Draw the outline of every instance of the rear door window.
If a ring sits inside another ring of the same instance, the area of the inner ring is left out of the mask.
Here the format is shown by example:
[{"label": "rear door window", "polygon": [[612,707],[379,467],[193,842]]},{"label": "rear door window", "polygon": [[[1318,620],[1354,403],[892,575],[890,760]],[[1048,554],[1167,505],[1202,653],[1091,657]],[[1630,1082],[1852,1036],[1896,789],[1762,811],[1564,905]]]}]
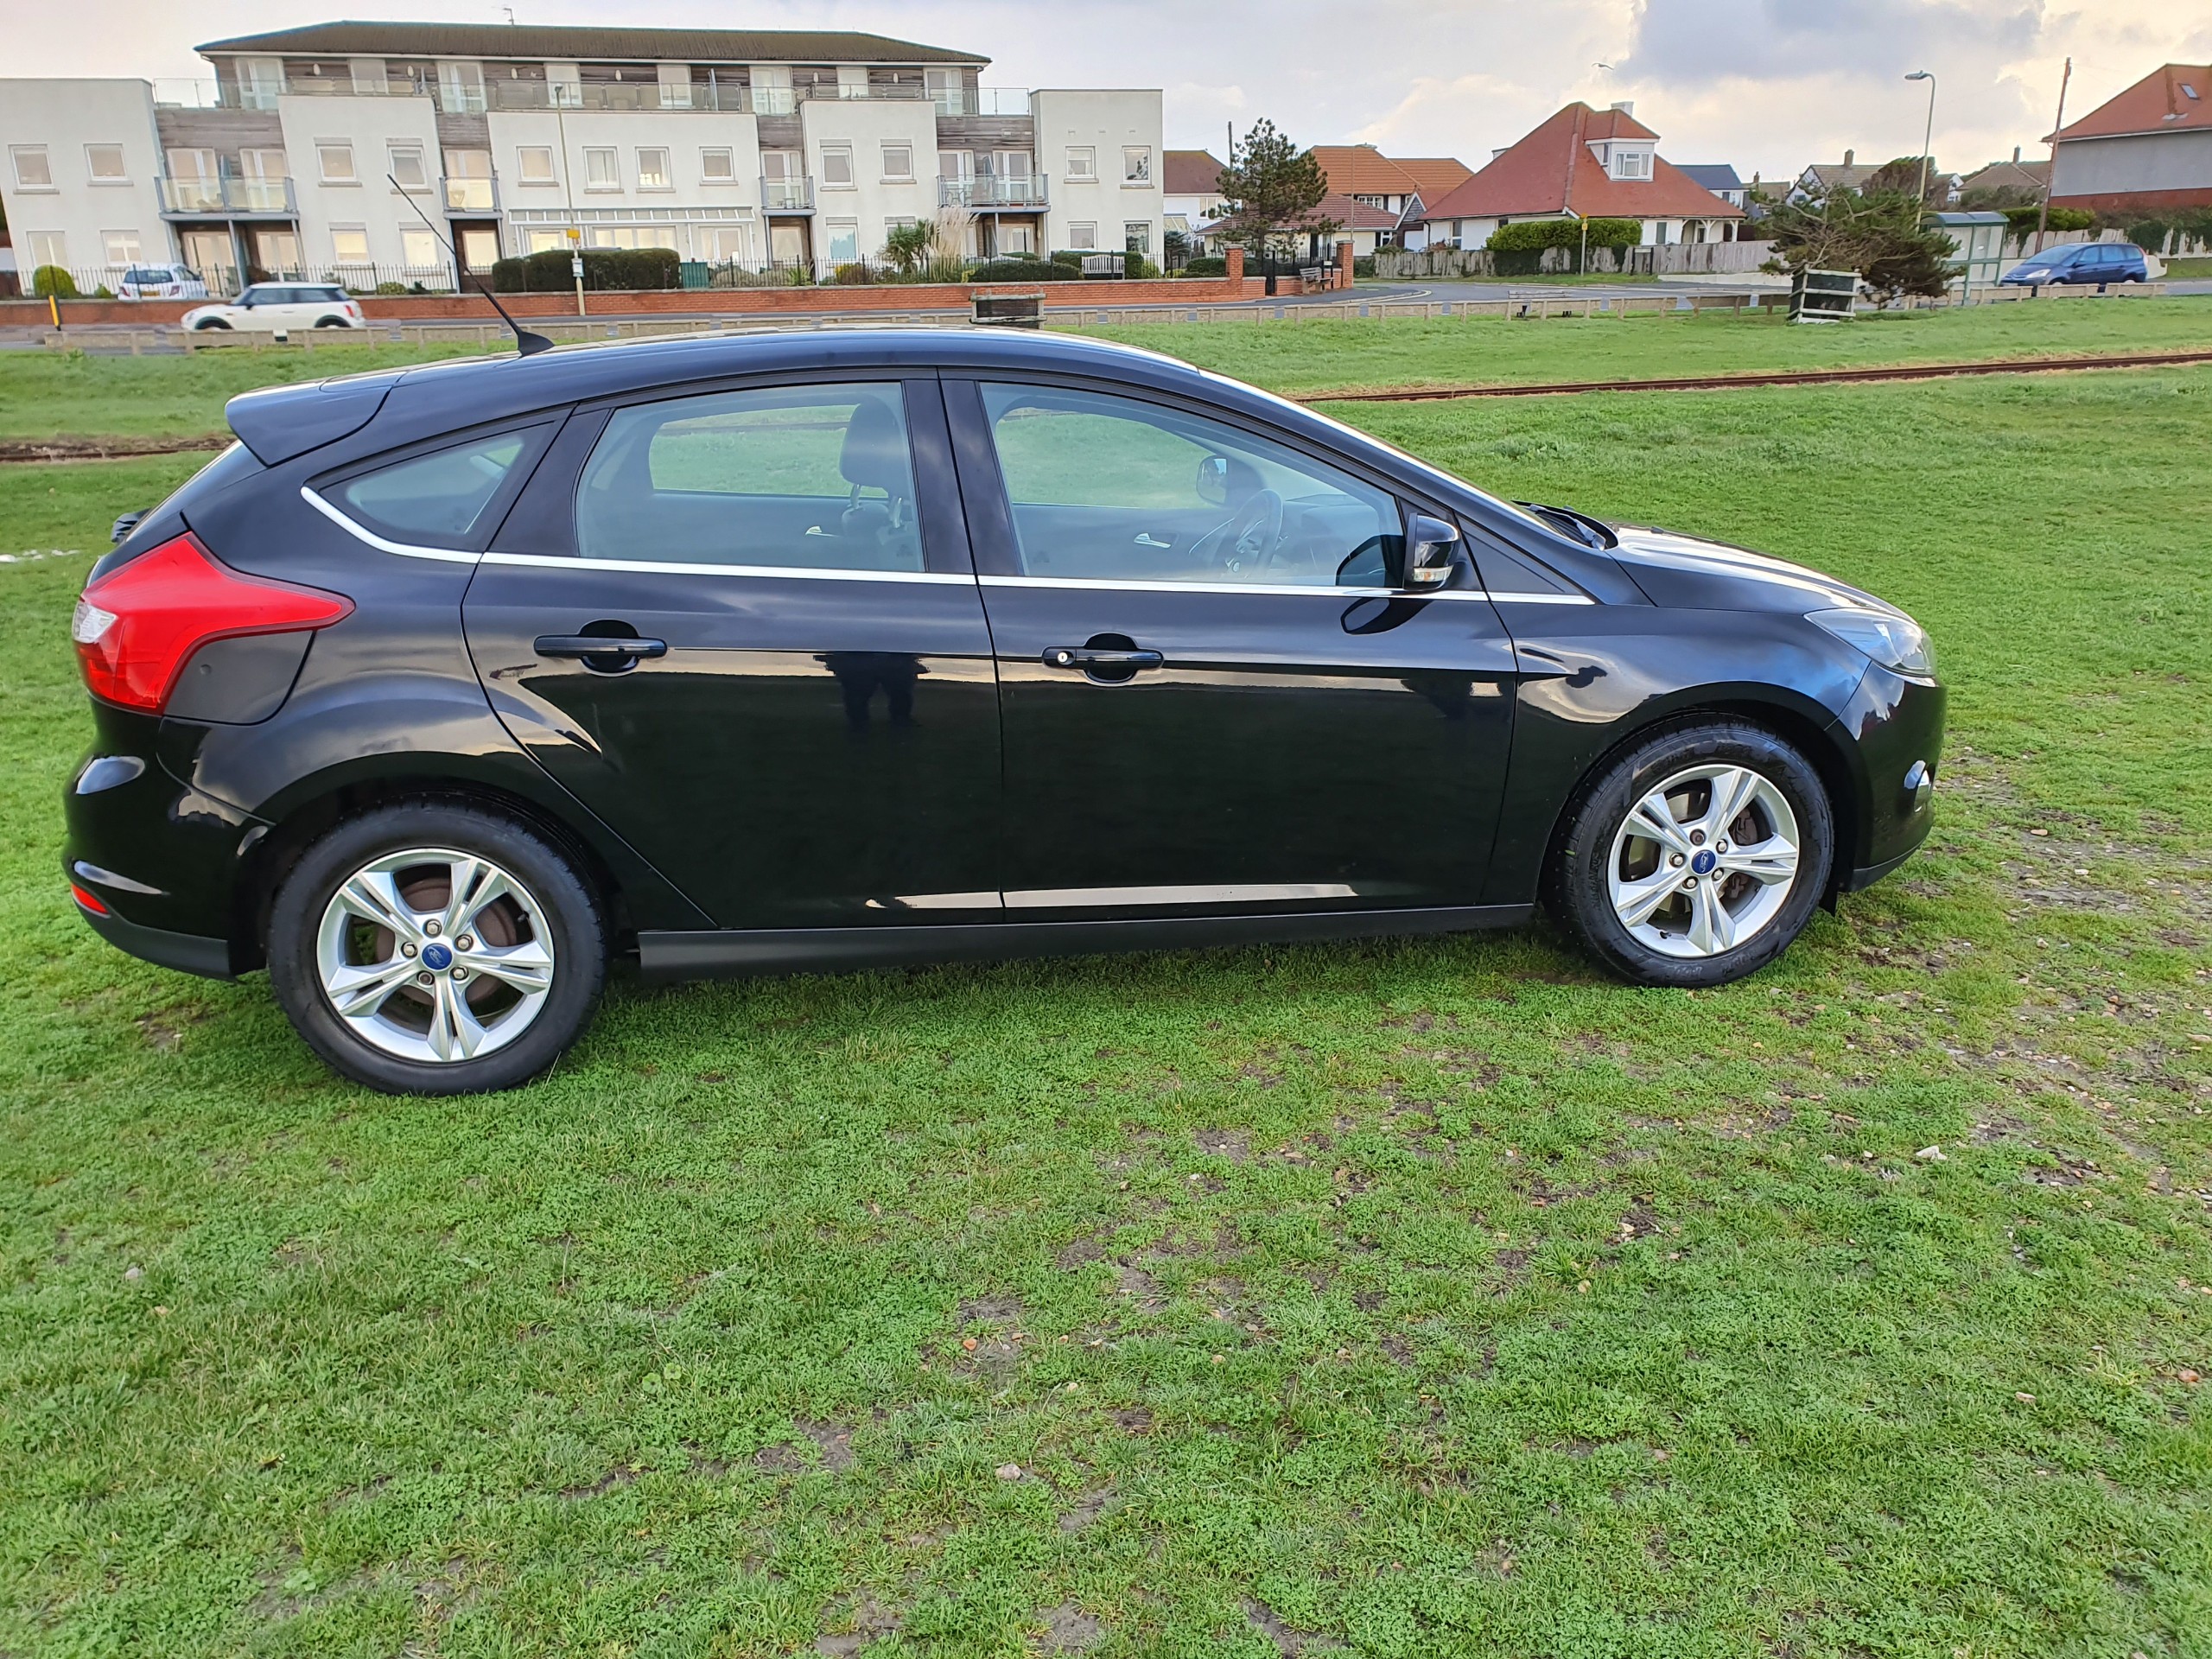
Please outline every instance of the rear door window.
[{"label": "rear door window", "polygon": [[473,547],[496,525],[500,509],[510,500],[552,429],[550,423],[505,432],[415,456],[357,475],[337,485],[333,493],[349,517],[381,535],[403,543],[458,549]]},{"label": "rear door window", "polygon": [[577,553],[586,558],[759,567],[918,572],[925,568],[903,388],[887,382],[785,386],[684,397],[619,410],[612,416],[580,477],[575,516]]}]

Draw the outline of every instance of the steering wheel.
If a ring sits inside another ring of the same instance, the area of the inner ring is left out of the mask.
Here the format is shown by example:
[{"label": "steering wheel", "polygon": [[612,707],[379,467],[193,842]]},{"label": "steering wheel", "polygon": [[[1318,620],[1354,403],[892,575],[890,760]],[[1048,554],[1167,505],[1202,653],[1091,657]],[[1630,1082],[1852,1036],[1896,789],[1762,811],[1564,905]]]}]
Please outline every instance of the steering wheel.
[{"label": "steering wheel", "polygon": [[1265,569],[1278,551],[1283,533],[1285,509],[1281,495],[1270,488],[1255,491],[1230,518],[1204,535],[1193,550],[1203,551],[1209,563],[1226,571],[1239,572]]}]

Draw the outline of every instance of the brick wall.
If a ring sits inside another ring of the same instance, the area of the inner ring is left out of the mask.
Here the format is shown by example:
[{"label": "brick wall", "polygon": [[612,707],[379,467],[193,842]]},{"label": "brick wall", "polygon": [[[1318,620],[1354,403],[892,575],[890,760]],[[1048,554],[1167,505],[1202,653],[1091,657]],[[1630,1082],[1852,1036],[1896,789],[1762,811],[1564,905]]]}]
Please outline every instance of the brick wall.
[{"label": "brick wall", "polygon": [[[966,310],[976,294],[1041,294],[1046,310],[1162,304],[1214,304],[1260,296],[1263,283],[1238,277],[1011,285],[930,284],[588,293],[587,309],[593,319],[666,315],[812,316],[860,314]],[[371,320],[407,322],[497,320],[480,295],[362,296],[363,310]],[[60,303],[63,324],[172,324],[200,302],[73,300]],[[518,317],[574,318],[573,293],[499,295],[501,303]],[[40,302],[0,302],[0,327],[46,327],[48,322],[46,303]]]}]

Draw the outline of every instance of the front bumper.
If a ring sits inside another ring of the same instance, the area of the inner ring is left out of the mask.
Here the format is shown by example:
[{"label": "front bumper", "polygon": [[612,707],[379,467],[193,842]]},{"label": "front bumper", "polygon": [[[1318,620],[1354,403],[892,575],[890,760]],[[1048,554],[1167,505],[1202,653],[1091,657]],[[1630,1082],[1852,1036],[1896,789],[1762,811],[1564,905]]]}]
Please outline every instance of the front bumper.
[{"label": "front bumper", "polygon": [[1947,702],[1946,689],[1936,682],[1908,678],[1879,666],[1871,667],[1838,719],[1856,754],[1861,808],[1854,833],[1840,849],[1838,884],[1841,891],[1857,891],[1884,877],[1907,860],[1923,842],[1932,827]]}]

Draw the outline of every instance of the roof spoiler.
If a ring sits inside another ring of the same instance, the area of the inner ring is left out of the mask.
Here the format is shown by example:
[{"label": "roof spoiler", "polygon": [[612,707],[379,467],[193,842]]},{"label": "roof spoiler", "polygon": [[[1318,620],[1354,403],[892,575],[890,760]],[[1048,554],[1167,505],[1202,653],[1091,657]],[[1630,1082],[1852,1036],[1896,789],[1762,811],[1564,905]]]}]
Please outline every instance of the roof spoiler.
[{"label": "roof spoiler", "polygon": [[272,387],[241,394],[227,402],[225,413],[227,424],[251,453],[266,466],[275,466],[359,431],[374,417],[400,372],[393,370],[305,385]]}]

